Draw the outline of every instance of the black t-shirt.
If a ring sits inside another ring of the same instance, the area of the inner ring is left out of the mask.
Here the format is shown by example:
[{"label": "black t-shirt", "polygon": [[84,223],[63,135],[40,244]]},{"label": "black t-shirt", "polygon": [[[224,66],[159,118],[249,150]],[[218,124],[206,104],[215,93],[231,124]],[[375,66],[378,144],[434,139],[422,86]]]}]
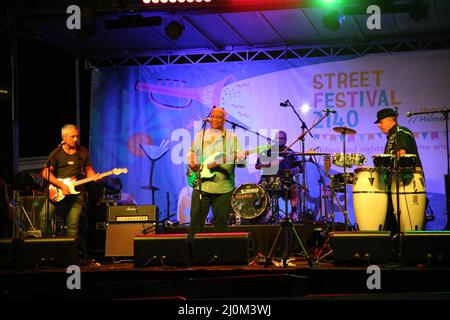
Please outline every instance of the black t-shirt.
[{"label": "black t-shirt", "polygon": [[51,152],[48,158],[50,166],[53,166],[55,169],[53,173],[56,178],[63,178],[74,177],[78,179],[85,175],[85,166],[91,166],[88,150],[82,146],[77,146],[77,150],[75,154],[70,155],[65,152],[62,147],[58,147]]}]

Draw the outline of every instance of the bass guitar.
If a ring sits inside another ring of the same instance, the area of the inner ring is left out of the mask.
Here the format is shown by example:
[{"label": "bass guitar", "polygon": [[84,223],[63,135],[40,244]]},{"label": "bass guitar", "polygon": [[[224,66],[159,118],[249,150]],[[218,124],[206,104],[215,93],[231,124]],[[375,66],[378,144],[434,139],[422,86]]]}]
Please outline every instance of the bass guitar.
[{"label": "bass guitar", "polygon": [[[64,183],[69,189],[71,194],[79,194],[80,192],[74,189],[76,188],[74,187],[93,181],[98,178],[99,179],[113,174],[117,175],[128,172],[128,168],[118,168],[120,169],[115,168],[115,169],[103,173],[97,176],[78,180],[72,177],[71,178],[59,179],[58,180]],[[55,186],[50,184],[49,189],[49,197],[51,201],[55,203],[59,202],[64,199],[66,195],[63,194],[62,190]]]},{"label": "bass guitar", "polygon": [[[223,152],[215,152],[207,157],[202,163],[199,167],[197,171],[192,170],[189,166],[186,174],[187,176],[187,181],[189,186],[195,188],[198,184],[198,176],[200,176],[202,181],[212,179],[216,174],[215,172],[208,168],[208,164],[222,159],[223,155]],[[254,149],[248,150],[242,153],[245,158],[250,154],[255,153],[260,153],[269,149],[270,149],[270,146],[259,146]]]}]

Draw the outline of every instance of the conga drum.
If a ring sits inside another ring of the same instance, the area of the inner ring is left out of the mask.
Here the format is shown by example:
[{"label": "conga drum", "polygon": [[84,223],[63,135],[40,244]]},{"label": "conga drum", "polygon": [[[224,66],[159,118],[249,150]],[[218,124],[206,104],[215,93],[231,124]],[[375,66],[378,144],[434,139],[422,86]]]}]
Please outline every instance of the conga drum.
[{"label": "conga drum", "polygon": [[[424,176],[421,168],[417,168],[410,172],[399,172],[398,190],[400,210],[400,229],[402,232],[407,231],[422,230],[424,223],[426,204],[426,189]],[[397,188],[396,181],[397,174],[393,174],[391,189],[392,195],[392,200],[394,208],[394,214],[398,220],[397,211]]]},{"label": "conga drum", "polygon": [[354,170],[353,187],[353,202],[355,217],[359,230],[364,231],[375,231],[382,230],[386,217],[388,201],[388,188],[385,177],[386,171],[371,167],[359,167]]}]

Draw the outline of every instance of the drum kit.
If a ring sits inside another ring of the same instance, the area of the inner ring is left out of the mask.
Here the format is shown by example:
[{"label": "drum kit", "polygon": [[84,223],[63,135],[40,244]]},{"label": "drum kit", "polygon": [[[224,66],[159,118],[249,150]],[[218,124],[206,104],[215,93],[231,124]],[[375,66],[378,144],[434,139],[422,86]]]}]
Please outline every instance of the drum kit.
[{"label": "drum kit", "polygon": [[[324,156],[325,176],[329,179],[323,199],[331,198],[331,216],[325,208],[325,213],[320,212],[320,218],[332,223],[332,228],[334,232],[335,214],[335,205],[339,206],[344,216],[346,230],[349,229],[347,193],[347,186],[353,186],[352,195],[354,213],[357,229],[361,231],[381,231],[385,223],[389,200],[393,205],[396,218],[400,217],[400,231],[422,230],[424,222],[426,205],[425,182],[424,176],[420,167],[416,167],[416,156],[411,154],[405,154],[398,157],[388,154],[377,154],[372,156],[374,167],[362,166],[367,162],[367,158],[361,153],[346,153],[346,136],[356,134],[355,130],[345,127],[336,127],[332,130],[341,134],[343,143],[343,152],[334,154],[315,152],[296,152],[291,155],[298,157],[309,156]],[[294,188],[304,200],[304,178],[301,184],[298,175],[289,177],[269,176],[258,184],[249,183],[241,185],[235,189],[232,195],[232,208],[235,214],[239,216],[243,224],[271,224],[280,222],[278,202],[279,197],[288,202],[288,190]],[[334,165],[343,168],[344,173],[329,174],[327,164],[331,158]],[[337,193],[343,193],[344,205],[340,203],[336,196]],[[356,165],[354,172],[346,171]],[[303,212],[297,212],[300,216]]]}]

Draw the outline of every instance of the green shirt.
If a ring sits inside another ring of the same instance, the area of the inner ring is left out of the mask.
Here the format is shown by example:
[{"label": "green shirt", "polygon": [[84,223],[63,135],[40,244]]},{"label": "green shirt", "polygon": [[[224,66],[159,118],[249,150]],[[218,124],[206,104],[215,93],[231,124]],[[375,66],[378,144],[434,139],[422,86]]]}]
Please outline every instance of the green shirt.
[{"label": "green shirt", "polygon": [[[222,132],[212,128],[205,130],[203,142],[203,153],[202,150],[202,140],[203,132],[197,133],[191,148],[191,152],[194,152],[196,157],[201,164],[210,156],[213,155],[216,162],[222,164],[210,169],[215,175],[211,179],[203,180],[202,178],[201,188],[202,192],[217,194],[227,193],[233,191],[235,187],[235,168],[236,164],[234,160],[236,153],[242,151],[242,148],[235,134],[229,131],[225,130]],[[199,190],[200,186],[198,185],[195,189]]]}]

